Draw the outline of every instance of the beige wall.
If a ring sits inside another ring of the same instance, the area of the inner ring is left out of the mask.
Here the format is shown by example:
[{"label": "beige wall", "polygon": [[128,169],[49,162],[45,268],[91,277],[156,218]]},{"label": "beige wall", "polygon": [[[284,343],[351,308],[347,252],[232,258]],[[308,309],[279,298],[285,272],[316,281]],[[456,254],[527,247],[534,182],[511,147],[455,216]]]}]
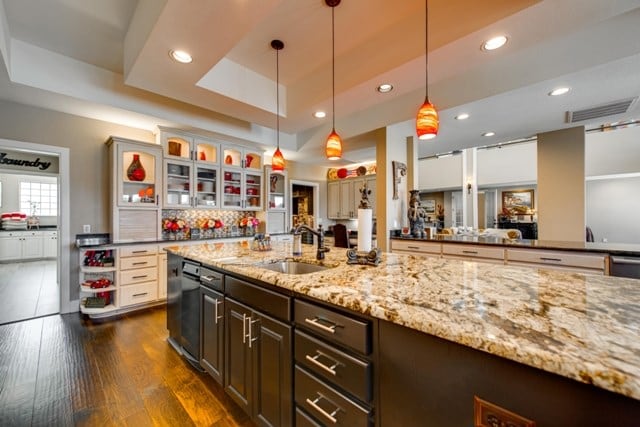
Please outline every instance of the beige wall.
[{"label": "beige wall", "polygon": [[[76,233],[82,233],[82,224],[91,224],[94,232],[109,232],[109,172],[107,168],[107,149],[105,143],[110,134],[141,141],[154,142],[154,137],[151,132],[97,120],[90,119],[0,100],[0,138],[53,146],[66,147],[70,148],[70,220],[69,241],[74,242]],[[73,246],[61,249],[71,251],[70,262],[70,284],[60,284],[64,286],[70,286],[70,294],[72,300],[77,298],[77,269],[78,265],[77,252]]]},{"label": "beige wall", "polygon": [[540,240],[550,240],[584,242],[585,236],[585,134],[584,126],[538,134],[537,154],[538,200],[538,227]]}]

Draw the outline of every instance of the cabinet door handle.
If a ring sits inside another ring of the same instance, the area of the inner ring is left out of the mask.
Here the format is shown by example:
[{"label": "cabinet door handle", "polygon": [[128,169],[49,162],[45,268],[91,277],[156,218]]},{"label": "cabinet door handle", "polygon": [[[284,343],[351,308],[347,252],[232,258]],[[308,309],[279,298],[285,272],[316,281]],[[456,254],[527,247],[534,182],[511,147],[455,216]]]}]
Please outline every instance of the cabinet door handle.
[{"label": "cabinet door handle", "polygon": [[334,403],[327,399],[321,394],[317,391],[318,397],[313,401],[307,397],[306,401],[310,406],[321,414],[334,424],[336,424],[337,420],[334,416],[342,409],[336,406],[336,409],[330,413],[327,412],[318,405],[318,402],[323,398],[329,402]]},{"label": "cabinet door handle", "polygon": [[148,292],[145,292],[143,293],[134,294],[131,296],[136,297],[143,296],[148,294]]},{"label": "cabinet door handle", "polygon": [[214,315],[215,323],[218,324],[218,321],[223,319],[223,316],[219,316],[218,311],[218,307],[221,303],[222,305],[222,301],[218,299],[215,299],[215,306]]},{"label": "cabinet door handle", "polygon": [[[320,368],[324,370],[334,376],[337,374],[335,369],[342,364],[339,362],[334,360],[325,354],[318,350],[316,350],[317,355],[313,356],[307,355],[304,357],[310,362]],[[332,361],[333,365],[329,367],[318,360],[319,356],[322,356]]]},{"label": "cabinet door handle", "polygon": [[540,257],[540,261],[541,260],[545,262],[562,262],[562,259],[558,258]]},{"label": "cabinet door handle", "polygon": [[305,322],[310,324],[324,331],[329,333],[334,334],[337,326],[336,324],[332,324],[331,326],[327,326],[323,325],[318,321],[321,320],[317,317],[313,318],[314,319],[305,318]]},{"label": "cabinet door handle", "polygon": [[258,337],[253,338],[252,325],[259,322],[261,320],[257,319],[254,320],[249,317],[249,335],[248,333],[249,341],[249,348],[252,348],[252,342],[254,342],[258,340]]},{"label": "cabinet door handle", "polygon": [[247,317],[245,313],[243,313],[243,333],[242,331],[243,337],[243,344],[246,344],[246,336],[247,338],[246,331],[246,325]]}]

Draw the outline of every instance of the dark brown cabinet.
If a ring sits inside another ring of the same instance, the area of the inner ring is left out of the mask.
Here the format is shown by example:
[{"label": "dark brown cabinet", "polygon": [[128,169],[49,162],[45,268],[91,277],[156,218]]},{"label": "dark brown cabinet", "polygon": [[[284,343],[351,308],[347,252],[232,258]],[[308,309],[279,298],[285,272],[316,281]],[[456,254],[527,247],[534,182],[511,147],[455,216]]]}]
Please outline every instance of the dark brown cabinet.
[{"label": "dark brown cabinet", "polygon": [[201,308],[202,318],[201,329],[202,333],[201,344],[201,359],[200,364],[219,384],[223,385],[224,359],[224,320],[225,316],[224,303],[224,297],[222,293],[203,287],[201,287]]},{"label": "dark brown cabinet", "polygon": [[[292,384],[292,327],[285,323],[233,298],[227,297],[225,301],[225,318],[226,322],[225,337],[225,390],[239,406],[255,420],[258,425],[287,427],[293,425]],[[256,292],[270,292],[250,284],[231,278],[231,293],[238,295],[246,293],[245,287]],[[276,306],[274,311],[279,311]]]}]

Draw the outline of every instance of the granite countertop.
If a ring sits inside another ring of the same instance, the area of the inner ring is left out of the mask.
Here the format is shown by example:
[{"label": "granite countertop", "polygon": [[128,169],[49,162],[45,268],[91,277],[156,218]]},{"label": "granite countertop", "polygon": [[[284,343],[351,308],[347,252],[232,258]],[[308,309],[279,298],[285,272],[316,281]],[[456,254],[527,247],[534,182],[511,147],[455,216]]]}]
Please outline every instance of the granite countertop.
[{"label": "granite countertop", "polygon": [[[287,275],[260,268],[259,264],[285,258],[291,251],[291,243],[275,243],[272,251],[264,252],[251,251],[246,243],[220,243],[166,248],[169,252],[241,275],[263,281],[285,289],[361,313],[411,328],[486,352],[640,400],[640,284],[639,280],[523,267],[502,266],[466,261],[425,258],[414,255],[383,253],[380,266],[347,265],[345,249],[332,248],[322,263],[335,268],[304,275]],[[315,246],[303,245],[303,259],[315,263]]]},{"label": "granite countertop", "polygon": [[396,236],[390,238],[393,240],[404,240],[447,243],[463,243],[496,246],[500,246],[520,248],[531,248],[540,249],[606,253],[616,255],[640,256],[640,244],[586,242],[557,241],[551,240],[508,239],[492,236],[470,235],[452,235],[450,236],[439,236],[430,239],[424,238],[416,238],[408,236]]}]

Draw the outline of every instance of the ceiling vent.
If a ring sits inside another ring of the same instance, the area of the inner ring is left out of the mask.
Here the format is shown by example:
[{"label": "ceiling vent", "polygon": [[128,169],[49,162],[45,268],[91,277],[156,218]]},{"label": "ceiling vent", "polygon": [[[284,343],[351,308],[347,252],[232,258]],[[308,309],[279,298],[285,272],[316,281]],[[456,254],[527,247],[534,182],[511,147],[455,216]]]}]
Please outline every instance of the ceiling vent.
[{"label": "ceiling vent", "polygon": [[606,104],[575,111],[566,111],[566,119],[567,123],[573,123],[600,118],[625,113],[631,110],[632,107],[638,99],[638,97],[622,100],[621,100]]}]

